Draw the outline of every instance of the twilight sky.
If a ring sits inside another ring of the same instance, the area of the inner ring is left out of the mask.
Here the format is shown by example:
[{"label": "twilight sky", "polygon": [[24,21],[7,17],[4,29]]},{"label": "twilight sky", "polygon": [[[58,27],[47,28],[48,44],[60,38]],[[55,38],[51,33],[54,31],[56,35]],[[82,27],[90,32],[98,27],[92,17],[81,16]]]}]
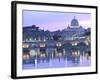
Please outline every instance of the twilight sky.
[{"label": "twilight sky", "polygon": [[91,27],[91,14],[87,13],[89,14],[83,13],[73,13],[67,12],[69,13],[65,12],[67,13],[61,12],[48,12],[44,11],[46,12],[42,11],[32,11],[24,10],[23,13],[23,27],[26,26],[36,25],[37,26],[41,29],[48,30],[52,31],[61,30],[65,28],[67,28],[68,25],[70,25],[71,21],[74,17],[75,15],[75,18],[79,21],[79,25],[83,26],[85,28]]}]

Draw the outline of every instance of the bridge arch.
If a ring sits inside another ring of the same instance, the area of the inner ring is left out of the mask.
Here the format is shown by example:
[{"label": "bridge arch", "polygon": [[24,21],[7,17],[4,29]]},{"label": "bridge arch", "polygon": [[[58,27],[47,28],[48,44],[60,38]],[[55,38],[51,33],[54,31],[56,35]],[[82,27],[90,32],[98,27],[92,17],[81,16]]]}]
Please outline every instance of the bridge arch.
[{"label": "bridge arch", "polygon": [[88,46],[85,42],[79,42],[78,44],[77,42],[77,47],[81,50],[85,50],[89,47]]},{"label": "bridge arch", "polygon": [[70,43],[65,43],[61,46],[66,50],[70,50],[72,48],[72,44]]}]

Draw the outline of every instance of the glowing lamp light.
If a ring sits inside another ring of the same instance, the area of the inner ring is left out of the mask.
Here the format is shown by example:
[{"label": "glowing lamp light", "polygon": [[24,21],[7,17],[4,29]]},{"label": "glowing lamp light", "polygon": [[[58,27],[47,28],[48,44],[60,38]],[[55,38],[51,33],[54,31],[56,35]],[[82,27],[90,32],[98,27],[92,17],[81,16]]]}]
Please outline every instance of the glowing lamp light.
[{"label": "glowing lamp light", "polygon": [[22,47],[24,48],[28,48],[30,46],[27,44],[23,44]]},{"label": "glowing lamp light", "polygon": [[45,47],[45,43],[41,43],[40,46],[41,47]]},{"label": "glowing lamp light", "polygon": [[59,47],[63,45],[59,42],[55,45],[58,46],[59,46]]}]

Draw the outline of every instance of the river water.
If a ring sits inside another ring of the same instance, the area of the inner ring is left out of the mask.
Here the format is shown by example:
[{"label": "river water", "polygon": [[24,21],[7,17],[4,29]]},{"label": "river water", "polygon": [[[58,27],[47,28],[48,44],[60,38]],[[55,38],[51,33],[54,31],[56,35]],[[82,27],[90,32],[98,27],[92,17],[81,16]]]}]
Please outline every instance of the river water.
[{"label": "river water", "polygon": [[27,63],[23,63],[22,68],[23,69],[41,69],[45,68],[43,69],[48,68],[56,68],[71,67],[84,67],[91,66],[91,56],[84,52],[78,51],[78,55],[75,55],[75,52],[72,52],[67,55],[63,56],[60,55],[60,56],[52,58],[51,57],[47,58],[43,57],[45,58],[41,57],[43,58],[35,58],[34,57],[33,62],[28,62],[28,61],[27,59]]}]

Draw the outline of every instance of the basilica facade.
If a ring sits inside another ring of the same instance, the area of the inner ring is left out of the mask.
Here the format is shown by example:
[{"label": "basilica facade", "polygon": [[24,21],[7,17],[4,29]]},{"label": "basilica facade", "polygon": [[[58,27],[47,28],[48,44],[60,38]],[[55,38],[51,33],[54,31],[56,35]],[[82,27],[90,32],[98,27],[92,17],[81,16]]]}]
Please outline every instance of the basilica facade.
[{"label": "basilica facade", "polygon": [[63,29],[62,34],[62,38],[65,40],[73,40],[74,37],[85,33],[86,29],[84,29],[80,24],[79,26],[79,21],[74,17],[71,22],[70,25],[68,25],[66,29]]}]

